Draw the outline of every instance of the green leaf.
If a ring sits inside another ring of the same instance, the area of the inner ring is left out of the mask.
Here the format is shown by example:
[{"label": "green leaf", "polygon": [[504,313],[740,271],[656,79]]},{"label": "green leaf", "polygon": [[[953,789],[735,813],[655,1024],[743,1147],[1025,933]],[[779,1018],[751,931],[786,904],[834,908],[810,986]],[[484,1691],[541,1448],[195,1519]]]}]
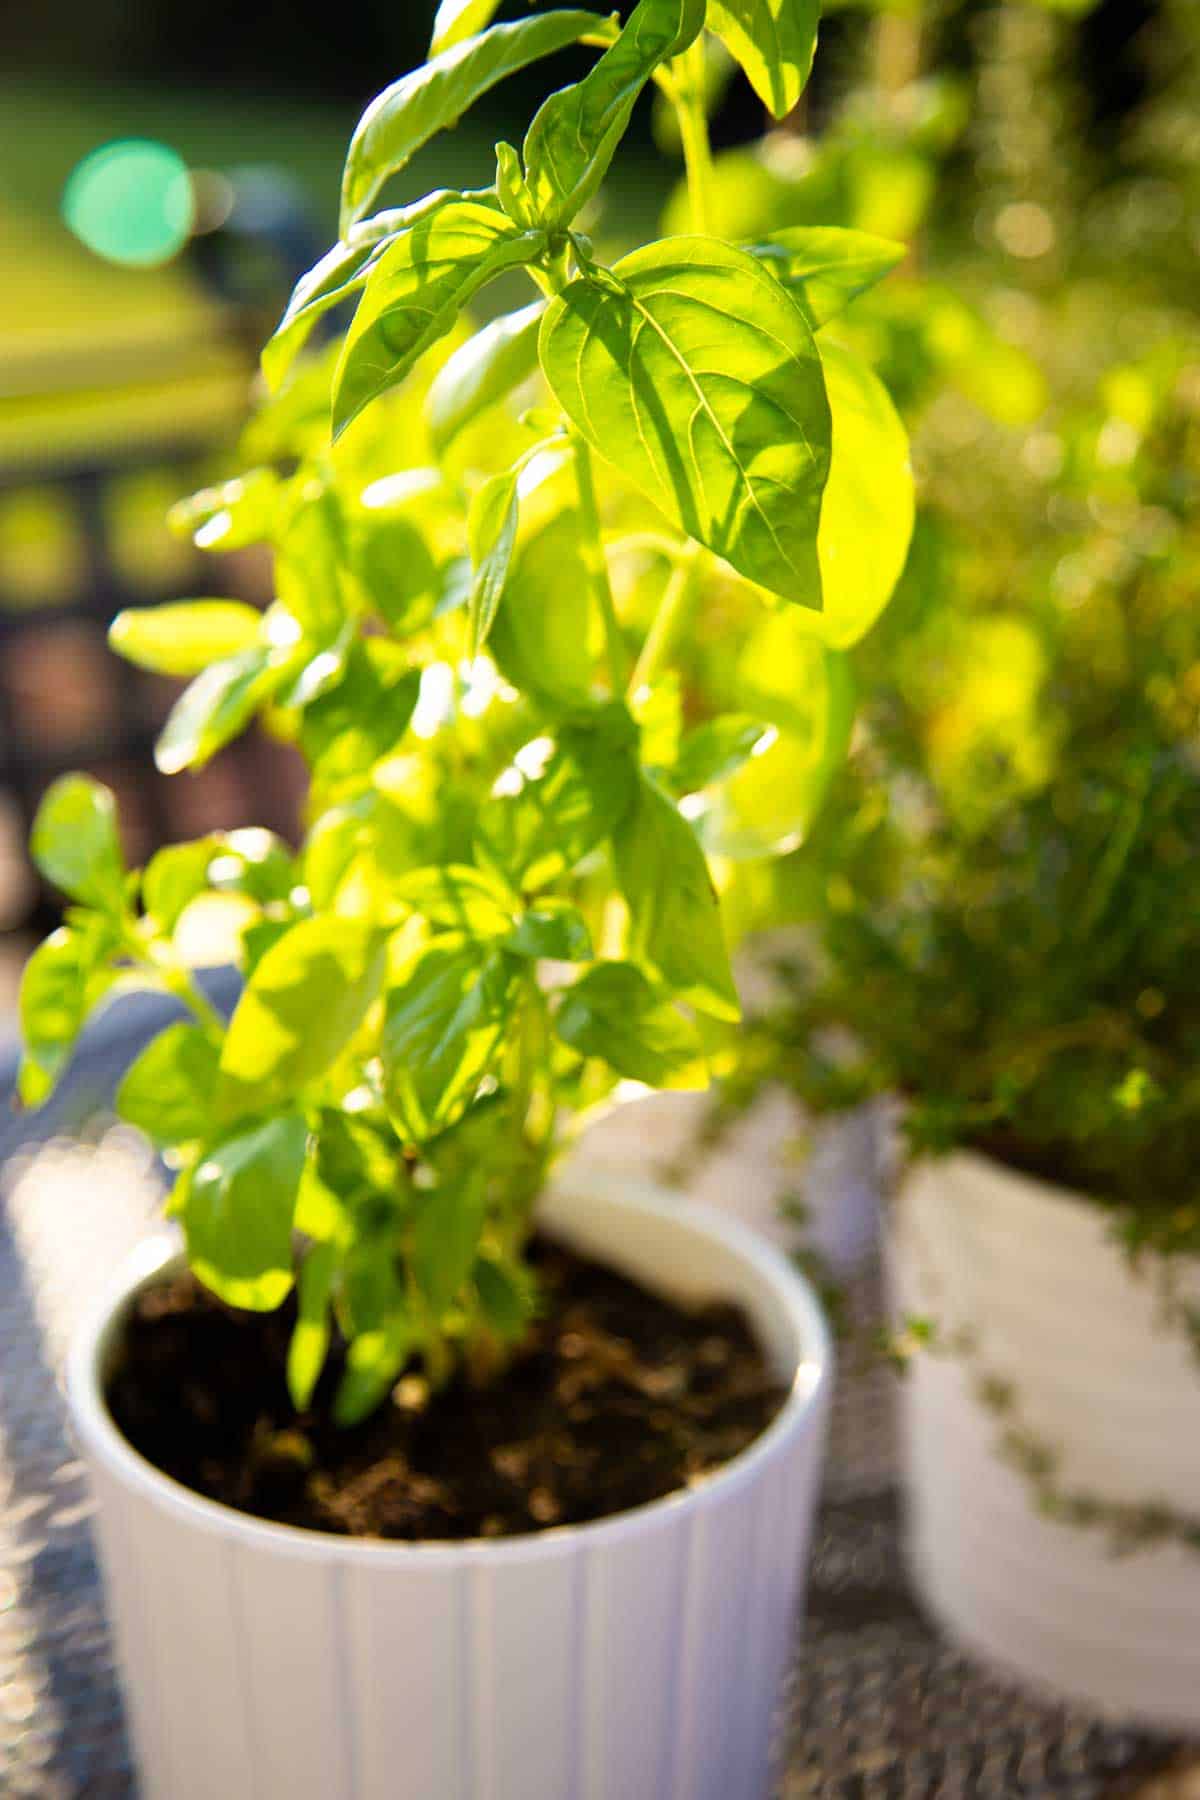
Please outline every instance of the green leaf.
[{"label": "green leaf", "polygon": [[461,431],[538,370],[538,333],[547,302],[539,300],[520,310],[500,316],[475,334],[450,356],[433,380],[426,399],[425,416],[433,447],[442,454]]},{"label": "green leaf", "polygon": [[414,871],[394,884],[393,892],[396,899],[423,916],[436,931],[449,930],[480,939],[506,937],[514,924],[514,901],[507,888],[486,872],[467,865],[443,865]]},{"label": "green leaf", "polygon": [[354,132],[343,175],[340,230],[344,238],[385,182],[408,164],[414,154],[438,132],[457,123],[463,113],[498,82],[533,62],[608,26],[604,17],[581,10],[559,10],[537,17],[492,27],[449,46],[384,90],[370,104]]},{"label": "green leaf", "polygon": [[698,1028],[650,984],[642,970],[629,962],[597,962],[563,996],[554,1021],[559,1036],[582,1056],[601,1058],[620,1076],[656,1087],[706,1087],[708,1079]]},{"label": "green leaf", "polygon": [[23,969],[19,999],[19,1016],[24,1052],[18,1083],[21,1100],[27,1107],[43,1104],[63,1072],[89,1014],[116,980],[118,974],[103,961],[112,945],[100,929],[62,927],[55,931],[31,954]]},{"label": "green leaf", "polygon": [[775,118],[782,119],[796,107],[810,74],[815,49],[820,12],[820,0],[708,0],[707,23],[742,67],[758,95]]},{"label": "green leaf", "polygon": [[681,794],[690,794],[728,777],[742,767],[763,741],[772,735],[772,727],[763,721],[743,714],[726,714],[691,731],[682,742],[678,759],[671,772],[671,783]]},{"label": "green leaf", "polygon": [[795,227],[774,232],[768,240],[747,248],[775,276],[804,311],[814,331],[846,308],[856,297],[886,277],[907,255],[906,246],[862,232],[827,227]]},{"label": "green leaf", "polygon": [[494,200],[453,196],[448,203],[396,237],[372,272],[334,376],[333,423],[337,437],[370,402],[402,381],[424,350],[450,330],[462,306],[486,283],[507,269],[535,259],[545,241],[539,233],[519,232]]},{"label": "green leaf", "polygon": [[377,934],[364,922],[327,916],[300,921],[263,955],[237,1003],[222,1052],[218,1107],[223,1117],[232,1118],[278,1106],[294,1098],[298,1090],[324,1072],[354,1035],[381,986],[385,950]]},{"label": "green leaf", "polygon": [[382,1325],[356,1335],[348,1346],[345,1369],[332,1405],[335,1424],[346,1427],[359,1423],[383,1402],[408,1359],[414,1340],[411,1319],[401,1303]]},{"label": "green leaf", "polygon": [[499,1053],[513,1006],[514,968],[499,951],[449,937],[432,943],[416,958],[405,979],[388,993],[382,1043],[385,1089],[388,1104],[401,1129],[419,1143],[447,1124],[467,1104]]},{"label": "green leaf", "polygon": [[485,482],[474,497],[469,518],[469,541],[473,572],[469,603],[469,655],[477,656],[488,640],[511,568],[519,520],[518,469],[512,469]]},{"label": "green leaf", "polygon": [[749,761],[704,794],[704,811],[697,816],[697,830],[708,853],[743,860],[785,854],[803,843],[821,807],[834,774],[846,758],[854,716],[854,689],[847,658],[824,648],[809,629],[809,616],[789,608],[766,615],[753,633],[738,662],[734,688],[773,729]]},{"label": "green leaf", "polygon": [[678,237],[627,256],[602,282],[585,274],[553,301],[542,324],[540,350],[544,372],[562,407],[592,444],[677,524],[754,581],[806,606],[821,605],[816,540],[822,493],[829,469],[831,424],[820,360],[810,328],[799,308],[752,256],[711,239]]},{"label": "green leaf", "polygon": [[632,803],[636,790],[636,730],[624,709],[593,723],[564,726],[557,741],[543,737],[524,747],[478,812],[474,850],[481,861],[500,872],[515,889],[532,893],[573,868],[611,832]]},{"label": "green leaf", "polygon": [[145,1133],[156,1144],[166,1148],[204,1140],[211,1131],[220,1052],[207,1034],[197,1025],[181,1022],[167,1027],[149,1044],[128,1069],[116,1092],[115,1107],[119,1116]]},{"label": "green leaf", "polygon": [[210,1146],[182,1183],[181,1206],[189,1264],[196,1276],[228,1305],[254,1311],[272,1311],[284,1301],[293,1284],[292,1227],[296,1198],[305,1159],[307,1131],[303,1116],[289,1112]]},{"label": "green leaf", "polygon": [[200,549],[224,552],[271,539],[275,529],[277,504],[282,486],[279,476],[270,468],[256,468],[224,484],[202,490],[172,507],[167,517],[172,531],[191,538]]},{"label": "green leaf", "polygon": [[720,919],[718,902],[699,842],[672,800],[643,774],[635,803],[618,825],[613,838],[618,879],[630,910],[630,946],[633,956],[653,970],[676,997],[717,1018],[736,1022],[739,1008]]},{"label": "green leaf", "polygon": [[521,1339],[534,1315],[536,1307],[535,1293],[531,1281],[519,1279],[526,1271],[505,1264],[492,1254],[484,1253],[475,1263],[472,1274],[481,1313],[489,1329],[503,1342],[515,1342]]},{"label": "green leaf", "polygon": [[407,732],[420,692],[420,672],[409,667],[402,649],[383,640],[374,639],[355,642],[348,655],[345,673],[339,685],[306,708],[301,719],[300,744],[324,796],[351,790],[364,783],[373,765],[396,749]]},{"label": "green leaf", "polygon": [[560,712],[587,704],[594,661],[588,643],[589,586],[580,548],[578,512],[568,507],[520,536],[489,638],[490,652],[507,680],[551,711]]},{"label": "green leaf", "polygon": [[859,641],[876,621],[895,588],[907,559],[915,515],[915,491],[907,433],[885,388],[867,364],[840,346],[822,341],[822,359],[833,420],[833,457],[822,506],[817,548],[825,610],[819,615],[805,613],[800,622],[834,649],[845,649]]},{"label": "green leaf", "polygon": [[407,208],[389,209],[357,224],[297,282],[281,320],[262,351],[261,363],[268,390],[277,393],[289,368],[320,317],[362,290],[371,272],[385,252],[392,238],[443,197],[436,193]]},{"label": "green leaf", "polygon": [[112,649],[130,663],[166,676],[191,678],[216,661],[256,646],[261,636],[262,614],[255,608],[239,601],[208,599],[167,603],[149,608],[129,609],[118,614],[109,628],[108,640]]},{"label": "green leaf", "polygon": [[460,1181],[435,1187],[424,1197],[413,1228],[412,1263],[414,1275],[434,1316],[439,1318],[453,1302],[471,1274],[485,1222],[487,1206],[487,1169],[478,1165]]},{"label": "green leaf", "polygon": [[207,871],[208,882],[216,891],[245,895],[264,905],[288,899],[296,882],[295,862],[291,850],[276,834],[260,827],[246,827],[215,835],[209,840],[213,846],[213,858]]},{"label": "green leaf", "polygon": [[298,1314],[289,1343],[286,1374],[289,1394],[296,1411],[302,1412],[308,1407],[327,1357],[331,1334],[329,1308],[337,1261],[336,1247],[331,1244],[316,1244],[309,1250],[301,1265],[297,1282]]},{"label": "green leaf", "polygon": [[213,836],[183,844],[168,846],[156,853],[147,866],[143,875],[142,894],[144,908],[164,936],[171,936],[183,912],[192,900],[208,888],[208,867],[216,852],[218,839]]},{"label": "green leaf", "polygon": [[704,27],[705,0],[640,0],[617,39],[583,80],[551,95],[537,112],[524,141],[523,157],[529,194],[540,223],[550,232],[567,227],[601,183],[627,127],[637,98],[659,65],[689,47]]},{"label": "green leaf", "polygon": [[430,45],[430,55],[435,55],[488,27],[499,8],[502,0],[442,0],[435,17]]},{"label": "green leaf", "polygon": [[86,775],[70,774],[57,779],[45,793],[33,823],[30,842],[32,858],[45,878],[73,900],[118,913],[124,905],[126,872],[117,829],[114,796],[108,788]]},{"label": "green leaf", "polygon": [[590,961],[593,955],[591,937],[582,914],[569,901],[548,897],[539,901],[525,912],[516,928],[505,940],[505,947],[510,953],[535,960],[545,959],[564,962]]},{"label": "green leaf", "polygon": [[162,774],[176,774],[186,768],[200,769],[226,744],[239,734],[269,697],[281,673],[272,664],[269,646],[258,645],[211,665],[191,682],[174,706],[155,746],[155,762]]}]

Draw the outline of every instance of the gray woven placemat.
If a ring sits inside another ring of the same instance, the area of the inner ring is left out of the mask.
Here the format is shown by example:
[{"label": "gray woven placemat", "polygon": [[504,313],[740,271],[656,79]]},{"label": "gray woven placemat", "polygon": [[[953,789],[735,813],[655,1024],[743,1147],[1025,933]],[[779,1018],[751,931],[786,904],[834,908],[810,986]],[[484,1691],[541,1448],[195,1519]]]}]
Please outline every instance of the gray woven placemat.
[{"label": "gray woven placemat", "polygon": [[[163,1016],[145,1009],[90,1048],[53,1114],[35,1132],[15,1122],[0,1134],[0,1795],[48,1800],[111,1800],[136,1794],[90,1534],[86,1480],[66,1438],[56,1371],[82,1298],[152,1224],[161,1191],[157,1166],[137,1138],[123,1129],[103,1129],[101,1108],[116,1072]],[[1169,1759],[1173,1746],[1035,1699],[957,1655],[927,1626],[908,1589],[901,1561],[894,1470],[892,1377],[876,1366],[842,1371],[836,1405],[825,1499],[815,1538],[806,1628],[786,1699],[790,1754],[782,1800],[936,1796],[1057,1796],[1075,1800],[1130,1793]],[[876,1315],[877,1273],[867,1267],[849,1297],[860,1323]]]}]

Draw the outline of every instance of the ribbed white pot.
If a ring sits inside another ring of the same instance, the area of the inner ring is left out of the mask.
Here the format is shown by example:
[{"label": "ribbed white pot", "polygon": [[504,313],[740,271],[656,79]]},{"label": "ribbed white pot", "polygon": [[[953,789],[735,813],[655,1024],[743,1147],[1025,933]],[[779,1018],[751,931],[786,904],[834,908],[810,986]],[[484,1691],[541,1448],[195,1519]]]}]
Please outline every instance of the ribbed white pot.
[{"label": "ribbed white pot", "polygon": [[[1029,1481],[998,1453],[1007,1420],[983,1405],[976,1388],[984,1374],[1010,1382],[1021,1427],[1059,1453],[1056,1488],[1119,1504],[1157,1503],[1194,1518],[1200,1513],[1200,1365],[1181,1328],[1167,1320],[1153,1276],[1138,1277],[1112,1239],[1103,1210],[972,1152],[914,1165],[901,1185],[890,1248],[894,1298],[901,1312],[932,1315],[942,1337],[968,1327],[973,1347],[967,1353],[919,1354],[901,1385],[910,1560],[922,1597],[953,1637],[1028,1681],[1041,1682],[1099,1711],[1172,1729],[1200,1727],[1200,1553],[1172,1541],[1117,1557],[1105,1530],[1050,1520],[1035,1508]],[[1185,1273],[1184,1294],[1200,1300],[1200,1270]]]},{"label": "ribbed white pot", "polygon": [[721,1296],[743,1303],[790,1394],[779,1416],[748,1450],[697,1488],[595,1523],[497,1542],[404,1545],[348,1539],[261,1522],[196,1496],[149,1466],[118,1433],[102,1400],[102,1377],[133,1294],[172,1260],[174,1245],[147,1246],[81,1328],[69,1364],[70,1411],[96,1489],[100,1543],[145,1800],[613,1800],[759,1800],[770,1791],[771,1719],[793,1642],[822,1453],[832,1369],[827,1331],[811,1292],[782,1257],[735,1222],[636,1187],[593,1179],[546,1201],[543,1221],[578,1247],[684,1301]]}]

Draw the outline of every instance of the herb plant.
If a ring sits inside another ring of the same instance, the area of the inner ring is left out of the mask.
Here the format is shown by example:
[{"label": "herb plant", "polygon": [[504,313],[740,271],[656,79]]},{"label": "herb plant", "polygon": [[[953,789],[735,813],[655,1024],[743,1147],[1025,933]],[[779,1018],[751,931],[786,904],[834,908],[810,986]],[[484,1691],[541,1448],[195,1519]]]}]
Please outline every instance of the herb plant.
[{"label": "herb plant", "polygon": [[[710,236],[705,25],[722,40],[776,115],[796,104],[814,52],[816,4],[794,0],[639,0],[624,20],[568,9],[495,25],[493,0],[444,0],[427,64],[385,89],[357,126],[345,165],[339,242],[300,282],[262,360],[270,397],[245,434],[249,472],[178,507],[175,522],[205,548],[271,547],[277,600],[266,610],[209,598],[121,615],[112,645],[141,667],[189,679],[156,748],[164,772],[200,768],[255,717],[296,744],[312,772],[306,834],[298,855],[264,831],[233,832],[161,850],[139,876],[125,871],[111,794],[86,776],[67,777],[47,793],[32,836],[38,866],[71,900],[64,925],[31,958],[22,992],[24,1100],[36,1105],[51,1089],[89,1012],[130,981],[167,990],[189,1013],[154,1040],[124,1077],[117,1108],[166,1151],[179,1174],[171,1199],[196,1276],[234,1307],[273,1310],[298,1289],[289,1383],[298,1409],[309,1404],[335,1325],[349,1344],[335,1415],[353,1422],[376,1405],[414,1354],[436,1384],[465,1357],[477,1374],[498,1368],[537,1304],[523,1252],[536,1196],[571,1125],[622,1083],[696,1086],[739,1009],[710,865],[791,847],[805,833],[848,739],[850,704],[841,651],[879,612],[903,562],[913,505],[905,439],[870,369],[819,330],[898,259],[900,247],[825,226],[741,246]],[[384,183],[501,77],[572,43],[601,51],[589,74],[546,99],[518,150],[498,144],[494,185],[372,212]],[[692,229],[606,264],[582,228],[643,90],[653,82],[676,112],[690,180]],[[179,950],[180,920],[217,894],[236,912],[244,989],[228,1024],[202,995]],[[533,285],[526,304],[470,332],[461,309],[492,280],[516,271]],[[358,303],[343,342],[302,357],[314,324],[348,299]]]}]

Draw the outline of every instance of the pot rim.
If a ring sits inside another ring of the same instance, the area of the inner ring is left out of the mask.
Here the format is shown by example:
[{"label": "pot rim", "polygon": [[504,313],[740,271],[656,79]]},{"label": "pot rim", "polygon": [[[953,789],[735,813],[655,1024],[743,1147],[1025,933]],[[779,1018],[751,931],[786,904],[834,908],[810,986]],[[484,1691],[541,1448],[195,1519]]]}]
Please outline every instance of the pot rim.
[{"label": "pot rim", "polygon": [[[649,1529],[674,1515],[680,1523],[715,1501],[751,1485],[800,1437],[819,1427],[832,1384],[834,1357],[829,1328],[810,1284],[780,1251],[735,1219],[708,1205],[672,1195],[649,1183],[575,1173],[563,1198],[594,1199],[679,1226],[685,1232],[717,1240],[762,1280],[785,1311],[800,1349],[785,1401],[766,1429],[744,1450],[694,1486],[598,1519],[504,1538],[405,1541],[357,1538],[262,1519],[196,1493],[152,1464],[121,1434],[104,1400],[100,1369],[121,1317],[137,1293],[183,1257],[179,1234],[162,1231],[138,1245],[88,1307],[74,1333],[66,1364],[66,1391],[72,1424],[81,1448],[115,1479],[186,1524],[260,1550],[311,1560],[390,1567],[467,1566],[481,1560],[511,1564],[571,1554]],[[758,1322],[753,1303],[743,1302],[752,1319]]]}]

